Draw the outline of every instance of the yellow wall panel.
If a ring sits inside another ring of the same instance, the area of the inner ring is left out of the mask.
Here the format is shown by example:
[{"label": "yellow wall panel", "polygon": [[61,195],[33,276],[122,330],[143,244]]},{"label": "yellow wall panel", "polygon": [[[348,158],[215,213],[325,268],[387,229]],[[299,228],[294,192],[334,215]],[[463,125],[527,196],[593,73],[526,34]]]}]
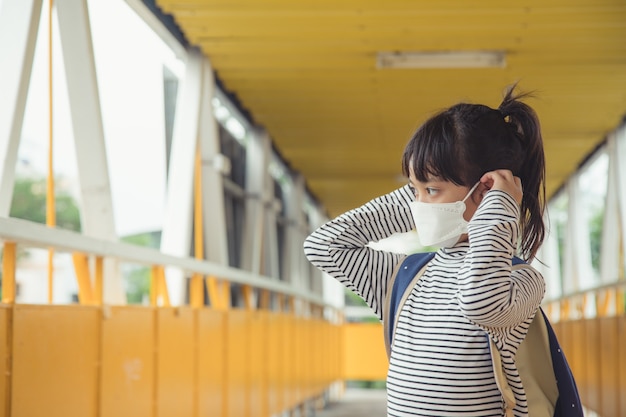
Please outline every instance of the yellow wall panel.
[{"label": "yellow wall panel", "polygon": [[227,326],[228,332],[228,355],[227,359],[228,381],[228,416],[247,417],[249,414],[249,353],[251,348],[250,344],[251,340],[250,335],[250,313],[243,310],[233,309],[228,312]]},{"label": "yellow wall panel", "polygon": [[377,324],[347,324],[343,326],[343,350],[342,359],[343,373],[342,378],[348,380],[382,380],[386,379],[388,364],[384,343],[382,325]]},{"label": "yellow wall panel", "polygon": [[288,349],[289,365],[288,372],[289,384],[287,387],[287,391],[289,394],[289,407],[295,407],[300,401],[300,391],[299,387],[300,379],[300,330],[298,318],[292,315],[288,315],[289,333],[289,345]]},{"label": "yellow wall panel", "polygon": [[157,410],[156,417],[171,417],[192,416],[194,412],[195,390],[195,362],[196,358],[195,341],[195,315],[193,309],[180,307],[182,308],[161,308],[157,310]]},{"label": "yellow wall panel", "polygon": [[302,361],[302,329],[300,320],[297,316],[293,315],[290,318],[290,323],[292,335],[291,345],[290,347],[291,351],[290,353],[292,362],[291,366],[291,371],[290,384],[288,388],[290,392],[290,397],[293,405],[300,404],[301,394]]},{"label": "yellow wall panel", "polygon": [[268,315],[266,311],[257,310],[250,312],[250,360],[249,364],[250,386],[250,400],[249,417],[261,417],[268,416],[267,385],[267,337],[268,339],[267,329]]},{"label": "yellow wall panel", "polygon": [[621,352],[619,349],[618,320],[620,319],[616,317],[598,318],[600,329],[600,350],[598,353],[600,365],[601,385],[599,388],[601,393],[601,406],[598,411],[601,416],[619,416],[619,399],[620,395],[619,384],[619,364]]},{"label": "yellow wall panel", "polygon": [[267,328],[267,394],[269,415],[276,415],[283,410],[283,397],[282,393],[283,383],[283,375],[285,371],[284,362],[284,343],[285,339],[280,314],[271,312],[267,318],[268,323]]},{"label": "yellow wall panel", "polygon": [[312,341],[312,349],[313,353],[311,361],[313,374],[311,379],[313,391],[316,392],[320,391],[322,378],[324,356],[323,355],[324,344],[323,335],[323,324],[319,319],[315,319],[312,324],[313,328]]},{"label": "yellow wall panel", "polygon": [[309,325],[308,320],[299,317],[298,322],[298,347],[297,351],[298,355],[298,397],[300,402],[307,398],[309,394],[308,391],[308,382],[307,380],[309,371],[310,359],[310,348],[308,342],[308,335]]},{"label": "yellow wall panel", "polygon": [[[335,354],[335,360],[332,371],[334,376],[335,376],[336,380],[340,380],[342,377],[343,369],[342,367],[343,353],[340,348],[334,350]],[[338,343],[343,343],[343,333],[341,330],[342,326],[338,325],[335,325],[332,330],[332,340],[337,341],[337,346],[342,346]]]},{"label": "yellow wall panel", "polygon": [[[601,385],[600,346],[599,319],[584,320],[585,326],[585,339],[586,339],[584,355],[585,355],[585,360],[587,384],[586,391],[586,405],[593,410],[600,411],[601,407]],[[602,343],[606,343],[603,339]]]},{"label": "yellow wall panel", "polygon": [[284,357],[283,362],[284,366],[283,383],[283,395],[285,408],[290,409],[296,405],[295,390],[294,388],[295,384],[295,346],[296,330],[295,319],[292,314],[283,314],[281,318],[284,335],[283,349]]},{"label": "yellow wall panel", "polygon": [[572,368],[574,374],[577,382],[583,404],[588,403],[588,385],[589,383],[587,375],[586,356],[585,352],[586,348],[586,337],[585,320],[573,320],[565,323],[569,327],[571,333],[570,338],[570,342],[568,346],[570,352],[569,355],[573,363]]},{"label": "yellow wall panel", "polygon": [[15,305],[14,310],[12,409],[11,417],[89,417],[97,415],[100,310],[96,308],[81,306],[45,306]]},{"label": "yellow wall panel", "polygon": [[332,340],[332,326],[326,322],[323,327],[322,338],[322,356],[328,358],[322,362],[321,378],[322,384],[327,385],[332,379],[332,371],[335,358],[333,353],[337,350],[332,348],[338,344]]},{"label": "yellow wall panel", "polygon": [[10,384],[10,369],[8,369],[10,349],[10,316],[12,311],[10,306],[6,305],[0,305],[0,417],[9,417],[9,412],[8,391]]},{"label": "yellow wall panel", "polygon": [[626,359],[624,356],[624,351],[626,351],[626,317],[620,315],[617,325],[618,349],[619,353],[617,363],[614,364],[619,370],[619,390],[620,394],[619,399],[619,411],[618,416],[626,415],[626,395],[623,394],[626,392]]},{"label": "yellow wall panel", "polygon": [[310,397],[314,396],[314,370],[315,362],[314,357],[315,355],[313,334],[314,336],[314,323],[312,319],[308,319],[305,323],[303,337],[305,358],[304,361],[304,372],[305,370],[303,381],[304,392],[306,397]]},{"label": "yellow wall panel", "polygon": [[103,316],[102,329],[102,349],[101,396],[100,403],[101,417],[118,417],[122,416],[143,417],[152,417],[154,409],[155,375],[155,357],[156,311],[152,308],[133,306],[123,307],[105,307]]},{"label": "yellow wall panel", "polygon": [[198,311],[198,416],[226,417],[226,362],[228,343],[226,331],[226,312],[203,309]]}]

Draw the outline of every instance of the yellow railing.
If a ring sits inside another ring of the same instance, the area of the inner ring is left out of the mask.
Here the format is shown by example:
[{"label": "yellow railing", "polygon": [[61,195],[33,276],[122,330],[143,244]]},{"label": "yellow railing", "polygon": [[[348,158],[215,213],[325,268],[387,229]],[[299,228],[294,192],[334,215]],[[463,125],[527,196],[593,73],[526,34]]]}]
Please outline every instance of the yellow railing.
[{"label": "yellow railing", "polygon": [[101,307],[73,305],[16,305],[0,305],[0,336],[5,342],[0,347],[0,400],[2,416],[219,416],[268,416],[294,408],[308,400],[319,397],[332,383],[340,378],[337,345],[340,328],[320,319],[298,317],[292,314],[266,311],[231,310],[227,312],[208,309],[126,306]]},{"label": "yellow railing", "polygon": [[577,382],[583,405],[603,417],[620,417],[626,415],[626,356],[626,322],[625,307],[626,281],[613,283],[586,290],[546,303],[546,310],[552,317],[553,325]]},{"label": "yellow railing", "polygon": [[[272,416],[319,398],[335,382],[352,379],[385,380],[387,365],[381,325],[341,323],[338,312],[309,294],[302,294],[287,285],[242,271],[192,259],[177,258],[149,249],[125,244],[98,241],[70,232],[50,229],[34,223],[0,218],[0,239],[4,239],[3,274],[3,302],[0,307],[0,417],[35,416],[225,416]],[[626,349],[626,317],[624,313],[624,282],[573,294],[545,305],[577,380],[584,405],[606,417],[626,414],[626,361],[622,356]],[[54,247],[56,253],[71,251],[79,285],[79,305],[27,305],[15,303],[16,250],[23,246]],[[102,304],[103,259],[114,258],[152,266],[151,306],[111,306]],[[164,265],[185,269],[191,278],[189,306],[170,307],[165,276]],[[230,283],[242,284],[245,303],[241,309],[230,306]],[[211,308],[204,305],[205,284]]]},{"label": "yellow railing", "polygon": [[626,317],[622,315],[611,317],[599,317],[591,319],[582,319],[563,321],[553,324],[577,382],[583,405],[603,417],[617,417],[626,415],[626,399],[624,395],[626,391],[626,359],[623,354],[626,350]]},{"label": "yellow railing", "polygon": [[[242,271],[192,259],[176,258],[153,250],[120,243],[98,241],[72,232],[57,230],[14,219],[0,219],[0,239],[5,239],[3,255],[3,302],[0,307],[0,417],[37,416],[53,417],[156,416],[270,416],[295,409],[320,398],[333,384],[342,379],[340,363],[342,331],[338,312],[311,294],[302,294],[288,285]],[[16,253],[21,246],[55,247],[55,253],[72,252],[79,288],[79,305],[30,305],[15,303]],[[102,303],[102,264],[105,257],[150,265],[152,269],[151,306],[110,306]],[[190,306],[170,307],[163,265],[182,267],[191,275]],[[242,309],[230,306],[230,282],[243,285],[246,302]],[[207,285],[211,308],[204,303],[204,281]],[[276,300],[270,310],[270,297]]]}]

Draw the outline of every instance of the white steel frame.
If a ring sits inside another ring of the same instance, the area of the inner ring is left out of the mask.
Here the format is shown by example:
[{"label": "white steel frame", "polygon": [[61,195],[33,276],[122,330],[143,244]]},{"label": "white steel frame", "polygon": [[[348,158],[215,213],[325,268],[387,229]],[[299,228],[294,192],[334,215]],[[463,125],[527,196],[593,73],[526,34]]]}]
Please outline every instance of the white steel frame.
[{"label": "white steel frame", "polygon": [[[195,50],[190,50],[187,58],[185,78],[179,88],[173,130],[166,196],[164,221],[160,247],[162,252],[176,256],[189,256],[193,221],[193,199],[194,165],[195,157],[198,141],[200,110],[202,89],[203,59],[200,53]],[[185,296],[185,278],[182,270],[174,268],[168,268],[166,272],[171,301],[173,305],[183,305]]]},{"label": "white steel frame", "polygon": [[313,303],[330,307],[322,298],[307,291],[302,291],[288,284],[271,279],[267,277],[208,261],[194,259],[190,257],[181,257],[165,254],[156,249],[148,248],[121,242],[113,242],[83,235],[69,230],[53,229],[40,224],[19,219],[7,218],[0,218],[0,240],[16,242],[20,245],[43,248],[54,247],[56,251],[78,252],[106,258],[113,258],[120,261],[149,266],[154,265],[169,265],[190,273],[199,273],[206,276],[212,276],[242,285],[249,285],[253,287],[298,298]]},{"label": "white steel frame", "polygon": [[[57,0],[56,4],[59,29],[62,46],[72,123],[81,196],[81,227],[85,235],[112,241],[117,240],[111,192],[109,171],[101,109],[87,0]],[[104,267],[104,278],[103,297],[105,303],[124,304],[126,297],[117,263],[113,260],[106,260]]]},{"label": "white steel frame", "polygon": [[42,6],[42,0],[4,0],[0,9],[0,140],[0,217],[8,217],[12,200],[16,162],[33,62],[36,42]]}]

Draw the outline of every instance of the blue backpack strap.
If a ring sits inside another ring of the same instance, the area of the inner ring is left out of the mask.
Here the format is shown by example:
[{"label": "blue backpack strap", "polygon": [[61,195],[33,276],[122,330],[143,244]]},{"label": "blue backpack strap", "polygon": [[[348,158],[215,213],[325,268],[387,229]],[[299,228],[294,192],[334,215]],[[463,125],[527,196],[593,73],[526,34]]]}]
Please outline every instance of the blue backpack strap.
[{"label": "blue backpack strap", "polygon": [[[391,291],[388,316],[387,319],[391,323],[388,327],[388,336],[389,346],[392,343],[395,330],[395,319],[399,304],[408,286],[415,276],[428,262],[434,258],[436,252],[427,252],[425,253],[418,253],[407,256],[401,265],[394,280]],[[515,265],[526,262],[518,257],[513,257],[512,264]]]},{"label": "blue backpack strap", "polygon": [[390,323],[388,327],[388,336],[389,344],[391,345],[395,328],[395,319],[400,301],[408,286],[417,273],[435,256],[435,252],[428,252],[426,253],[418,253],[407,256],[401,265],[396,276],[392,286],[389,307],[389,313],[387,319]]},{"label": "blue backpack strap", "polygon": [[[574,377],[553,329],[547,317],[540,306],[538,313],[541,313],[546,325],[554,374],[557,381],[559,395],[556,405],[555,403],[554,417],[584,417],[583,409]],[[521,258],[514,257],[512,261],[513,265],[525,263]]]},{"label": "blue backpack strap", "polygon": [[559,396],[555,406],[554,417],[584,417],[583,410],[578,391],[577,386],[570,368],[551,325],[547,317],[540,307],[539,311],[542,315],[546,325],[550,347],[554,373],[556,379],[559,392]]}]

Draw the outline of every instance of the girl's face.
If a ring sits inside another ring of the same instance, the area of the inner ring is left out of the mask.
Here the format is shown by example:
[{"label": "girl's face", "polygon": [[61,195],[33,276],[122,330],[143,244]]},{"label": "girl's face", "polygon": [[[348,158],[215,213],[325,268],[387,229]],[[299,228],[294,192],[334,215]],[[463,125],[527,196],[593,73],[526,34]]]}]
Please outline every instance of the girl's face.
[{"label": "girl's face", "polygon": [[[449,203],[461,201],[466,197],[471,187],[461,186],[437,177],[428,178],[428,182],[421,182],[416,179],[412,166],[410,169],[409,182],[415,195],[416,201],[427,203]],[[463,216],[465,220],[469,222],[476,210],[482,198],[485,188],[481,183],[465,201],[466,209]]]}]

